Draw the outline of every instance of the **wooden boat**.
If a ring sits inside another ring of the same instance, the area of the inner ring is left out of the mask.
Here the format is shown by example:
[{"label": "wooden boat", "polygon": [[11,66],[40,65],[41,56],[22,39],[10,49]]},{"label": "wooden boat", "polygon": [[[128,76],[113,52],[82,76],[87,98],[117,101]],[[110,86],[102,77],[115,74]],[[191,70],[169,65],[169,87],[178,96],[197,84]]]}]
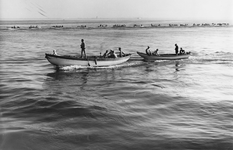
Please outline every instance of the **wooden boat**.
[{"label": "wooden boat", "polygon": [[127,54],[122,57],[112,58],[106,58],[99,56],[89,56],[86,58],[82,58],[74,56],[64,55],[63,56],[59,55],[49,54],[45,53],[45,58],[52,64],[59,67],[66,66],[75,66],[73,65],[80,66],[84,66],[89,67],[87,66],[94,67],[100,67],[116,65],[126,62],[131,56],[131,54]]},{"label": "wooden boat", "polygon": [[136,53],[147,61],[163,60],[177,60],[184,59],[188,59],[190,55],[190,53],[175,55],[177,54],[167,54],[151,55],[147,55],[146,53],[138,52]]},{"label": "wooden boat", "polygon": [[17,27],[9,27],[6,29],[11,30],[19,30],[21,28]]}]

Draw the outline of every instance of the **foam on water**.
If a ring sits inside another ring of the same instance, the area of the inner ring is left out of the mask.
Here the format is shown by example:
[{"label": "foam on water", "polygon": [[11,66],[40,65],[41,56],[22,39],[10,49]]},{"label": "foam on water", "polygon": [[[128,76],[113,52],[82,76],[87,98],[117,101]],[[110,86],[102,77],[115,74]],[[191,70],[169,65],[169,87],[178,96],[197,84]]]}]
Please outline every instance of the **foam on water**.
[{"label": "foam on water", "polygon": [[99,67],[91,66],[83,66],[75,65],[69,66],[59,67],[60,70],[67,71],[73,71],[81,69],[95,69],[93,70],[100,69],[114,69],[127,67],[138,66],[143,64],[146,63],[141,61],[135,62],[130,61],[132,62],[128,62],[121,64],[116,65],[104,66],[97,66]]}]

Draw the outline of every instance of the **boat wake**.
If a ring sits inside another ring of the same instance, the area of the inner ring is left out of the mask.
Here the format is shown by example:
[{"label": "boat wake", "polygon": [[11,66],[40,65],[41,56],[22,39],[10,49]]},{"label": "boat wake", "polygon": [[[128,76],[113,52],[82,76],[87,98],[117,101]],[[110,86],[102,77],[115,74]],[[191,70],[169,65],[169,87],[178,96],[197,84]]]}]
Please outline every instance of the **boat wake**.
[{"label": "boat wake", "polygon": [[233,53],[227,52],[214,52],[216,53],[211,53],[202,55],[198,54],[192,55],[189,60],[193,63],[210,63],[225,64],[232,64],[233,62]]},{"label": "boat wake", "polygon": [[130,61],[122,64],[107,66],[100,67],[88,66],[83,66],[75,65],[69,66],[59,67],[59,70],[66,71],[73,71],[83,69],[115,69],[128,67],[139,66],[145,64],[145,62],[141,61],[136,61],[134,62]]}]

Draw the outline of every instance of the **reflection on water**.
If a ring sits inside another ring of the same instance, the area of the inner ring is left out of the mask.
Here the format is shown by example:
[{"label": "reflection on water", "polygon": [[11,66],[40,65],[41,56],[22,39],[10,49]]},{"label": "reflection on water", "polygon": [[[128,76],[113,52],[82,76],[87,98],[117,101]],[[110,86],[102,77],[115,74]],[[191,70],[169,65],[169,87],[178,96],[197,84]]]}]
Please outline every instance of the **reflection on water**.
[{"label": "reflection on water", "polygon": [[91,69],[87,68],[85,69],[74,70],[68,71],[56,70],[52,73],[48,73],[44,83],[44,88],[49,90],[53,89],[54,90],[63,90],[63,92],[67,91],[71,92],[72,91],[94,90],[94,88],[98,88],[100,86],[109,85],[115,82],[116,78],[116,73],[119,78],[121,73],[122,72],[118,69],[117,73],[114,69]]},{"label": "reflection on water", "polygon": [[[50,78],[45,80],[48,80],[50,82],[62,82],[60,83],[64,85],[62,86],[71,85],[76,82],[77,86],[80,86],[80,90],[84,90],[85,85],[87,84],[89,71],[90,70],[86,69],[85,70],[73,72],[66,72],[58,70],[56,70],[56,71],[52,73],[48,73],[47,76],[50,77]],[[50,79],[51,78],[52,78],[52,80]]]},{"label": "reflection on water", "polygon": [[176,61],[175,63],[175,67],[176,69],[174,70],[179,71],[180,71],[179,68],[179,61]]},{"label": "reflection on water", "polygon": [[85,69],[78,71],[69,71],[71,72],[66,71],[62,71],[58,69],[54,72],[46,74],[48,75],[46,76],[50,77],[55,80],[61,81],[69,78],[74,78],[72,79],[78,78],[82,79],[85,84],[87,82],[87,78],[89,71],[89,69]]},{"label": "reflection on water", "polygon": [[[232,34],[232,28],[181,28],[173,29],[137,29],[115,30],[81,30],[74,33],[74,30],[22,31],[11,32],[7,31],[2,32],[1,51],[1,65],[0,122],[3,132],[0,132],[0,149],[21,150],[30,149],[49,149],[53,150],[62,149],[165,149],[174,149],[178,150],[185,149],[233,149],[232,140],[232,81],[233,71]],[[44,58],[44,53],[51,52],[51,49],[58,48],[59,54],[77,54],[79,36],[87,40],[87,54],[92,55],[102,53],[107,49],[114,49],[118,46],[122,47],[126,53],[132,53],[132,59],[123,64],[107,68],[78,68],[63,70],[54,70],[53,66]],[[147,46],[160,49],[160,53],[169,53],[173,51],[175,42],[194,54],[188,60],[168,61],[145,62],[135,53],[138,51],[144,51]]]}]

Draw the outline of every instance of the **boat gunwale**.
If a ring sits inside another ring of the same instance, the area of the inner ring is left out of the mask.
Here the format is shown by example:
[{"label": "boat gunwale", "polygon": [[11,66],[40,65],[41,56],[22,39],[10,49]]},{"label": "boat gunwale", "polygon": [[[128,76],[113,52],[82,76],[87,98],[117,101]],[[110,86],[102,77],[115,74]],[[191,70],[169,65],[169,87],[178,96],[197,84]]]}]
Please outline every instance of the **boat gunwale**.
[{"label": "boat gunwale", "polygon": [[57,55],[45,53],[45,58],[50,57],[64,59],[70,60],[85,61],[96,61],[94,60],[103,61],[115,61],[123,59],[125,59],[131,56],[131,54],[124,54],[126,55],[122,57],[112,58],[106,58],[98,56],[87,56],[87,58],[82,58],[70,55]]},{"label": "boat gunwale", "polygon": [[166,54],[152,55],[148,55],[145,53],[141,52],[137,52],[137,54],[145,59],[150,60],[171,60],[182,59],[186,59],[191,55],[189,54],[178,54],[180,55],[172,54]]}]

